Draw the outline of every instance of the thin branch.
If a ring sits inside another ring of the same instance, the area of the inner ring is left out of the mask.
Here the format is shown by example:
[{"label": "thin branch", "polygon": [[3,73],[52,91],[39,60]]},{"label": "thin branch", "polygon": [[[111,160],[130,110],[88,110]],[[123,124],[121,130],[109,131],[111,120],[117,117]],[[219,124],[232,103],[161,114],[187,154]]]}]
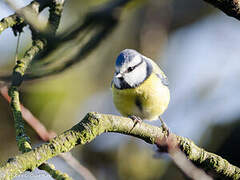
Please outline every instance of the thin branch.
[{"label": "thin branch", "polygon": [[[23,152],[29,151],[31,149],[29,137],[26,134],[24,128],[24,123],[22,118],[21,107],[19,99],[19,95],[18,88],[21,84],[23,80],[23,77],[30,63],[34,57],[46,47],[47,43],[47,41],[38,36],[38,33],[32,29],[32,40],[33,38],[32,46],[25,54],[22,59],[16,61],[16,64],[13,70],[12,81],[11,87],[9,89],[9,95],[11,98],[11,106],[12,108],[16,131],[16,137],[18,144],[19,150]],[[56,32],[60,21],[61,13],[63,9],[63,5],[64,1],[54,0],[52,4],[50,4],[50,9],[49,22],[53,21],[50,23],[55,25],[51,27],[52,29],[52,33],[54,36]]]},{"label": "thin branch", "polygon": [[[51,132],[48,132],[44,125],[26,108],[21,104],[20,105],[20,106],[22,113],[23,118],[35,131],[43,141],[47,141],[56,136],[56,134]],[[10,104],[10,97],[8,95],[8,90],[7,86],[4,86],[0,87],[0,93]]]},{"label": "thin branch", "polygon": [[[18,108],[18,117],[15,116],[15,121],[17,125],[16,127],[17,131],[17,141],[21,150],[24,152],[31,150],[30,142],[28,137],[25,133],[23,122],[21,115],[27,120],[31,120],[32,124],[32,127],[35,127],[36,131],[40,136],[44,140],[49,140],[51,136],[50,135],[42,124],[32,115],[30,111],[29,111],[20,104],[19,99],[12,95],[12,102],[16,102],[13,108],[13,113]],[[23,76],[27,68],[34,57],[42,50],[46,47],[46,40],[40,38],[40,34],[34,30],[36,29],[31,29],[33,34],[33,45],[23,58],[18,61],[16,67],[15,65],[13,79],[11,88],[15,87],[15,93],[18,94],[17,87],[20,86],[23,80]],[[62,0],[56,0],[49,4],[50,8],[49,22],[48,27],[48,35],[55,36],[55,34],[60,22],[61,14],[64,1]],[[48,172],[53,178],[58,179],[72,179],[68,176],[54,169],[53,166],[46,163],[43,163],[39,168]],[[86,179],[94,179],[94,176],[82,166],[78,163],[76,161],[72,156],[68,156],[67,159],[75,162],[74,164],[78,166],[74,168],[79,170],[79,167],[81,167],[81,170],[85,170],[83,175],[85,175]],[[2,95],[10,102],[11,98],[6,94],[7,87],[3,87],[1,90]],[[35,41],[42,42],[41,46],[34,46]],[[19,134],[22,135],[21,139],[19,138]],[[31,49],[36,49],[36,51],[31,51]],[[66,155],[61,156],[66,159]],[[21,10],[24,12],[26,9]]]},{"label": "thin branch", "polygon": [[[63,44],[76,38],[81,33],[85,30],[87,30],[90,28],[95,31],[86,43],[84,43],[77,53],[74,54],[62,63],[58,63],[55,67],[48,69],[43,69],[48,65],[53,62],[48,62],[38,69],[34,69],[34,72],[30,72],[24,75],[24,80],[31,80],[49,76],[54,75],[60,73],[64,71],[70,67],[83,60],[87,56],[95,49],[96,49],[101,42],[108,36],[109,36],[118,23],[122,9],[128,3],[132,0],[119,0],[117,1],[111,1],[101,8],[91,12],[86,15],[84,22],[75,29],[74,30],[70,29],[67,30],[56,37],[48,37],[48,45],[44,52],[41,55],[41,59]],[[11,76],[7,75],[0,76],[0,80],[7,82],[11,81]],[[44,37],[41,33],[41,37]]]},{"label": "thin branch", "polygon": [[65,153],[61,153],[59,156],[69,165],[77,172],[86,180],[96,180],[96,179],[92,173],[85,167],[81,164],[79,162],[71,153],[72,152],[67,152]]},{"label": "thin branch", "polygon": [[185,174],[190,178],[194,180],[213,180],[213,178],[212,178],[205,173],[204,171],[199,168],[196,167],[192,162],[188,160],[183,152],[181,152],[177,147],[176,149],[169,151],[169,154],[172,159],[174,162],[183,172]]},{"label": "thin branch", "polygon": [[[12,83],[9,89],[8,93],[10,97],[10,102],[13,115],[15,123],[16,135],[16,139],[18,146],[19,150],[24,153],[30,151],[32,148],[30,144],[30,138],[26,135],[24,125],[21,109],[21,104],[20,104],[18,88],[21,84],[23,80],[24,75],[31,62],[36,55],[45,48],[47,44],[47,40],[39,36],[39,33],[32,28],[31,27],[32,33],[32,47],[27,51],[25,53],[22,59],[16,61],[16,64],[13,70]],[[57,30],[60,20],[61,14],[63,7],[64,0],[54,0],[50,5],[50,10],[49,21],[51,25],[50,33],[54,36]],[[49,173],[53,178],[58,179],[63,179],[70,180],[71,178],[66,174],[64,174],[52,167],[54,165],[50,165],[44,162],[39,168]]]},{"label": "thin branch", "polygon": [[[0,22],[0,34],[6,29],[10,27],[14,27],[14,26],[22,24],[27,25],[24,22],[24,18],[19,16],[16,13],[14,14],[2,19]],[[27,9],[31,9],[35,12],[40,12],[48,6],[51,1],[52,0],[37,0],[33,1],[28,5],[27,6],[20,9],[19,11],[23,11]]]},{"label": "thin branch", "polygon": [[[42,70],[42,72],[37,71],[37,69],[35,73],[26,74],[24,77],[24,80],[31,80],[49,76],[57,74],[62,72],[68,69],[72,66],[81,61],[89,55],[93,50],[97,48],[100,43],[108,36],[109,36],[118,23],[121,11],[119,9],[131,1],[132,0],[120,0],[118,1],[110,2],[104,7],[99,10],[90,13],[86,16],[85,20],[82,25],[81,25],[70,33],[63,33],[61,37],[61,35],[56,39],[58,44],[54,45],[55,44],[49,46],[54,47],[56,47],[60,45],[66,41],[68,41],[76,37],[80,31],[81,32],[84,29],[88,28],[89,26],[93,26],[92,30],[93,28],[98,29],[98,30],[81,48],[78,53],[77,53],[70,58],[70,59],[63,63],[47,71]],[[54,49],[47,50],[50,51]],[[63,34],[68,34],[66,35]]]},{"label": "thin branch", "polygon": [[[42,140],[46,142],[55,137],[56,137],[56,133],[52,131],[48,131],[42,123],[26,108],[21,104],[22,115],[24,119],[35,131]],[[96,180],[96,179],[90,171],[78,162],[70,152],[62,154],[59,155],[66,163],[87,180]],[[0,83],[0,94],[9,102],[10,102],[10,98],[8,95],[8,90],[7,86],[3,84],[2,86]],[[52,173],[52,170],[50,170],[50,167],[52,167],[52,165],[47,165],[49,164],[45,163],[46,168],[45,170]],[[38,168],[44,168],[44,165],[43,165]],[[56,172],[54,172],[53,175],[55,177]]]},{"label": "thin branch", "polygon": [[19,150],[24,153],[31,150],[30,139],[26,134],[24,126],[24,122],[22,118],[20,103],[19,98],[19,93],[17,89],[17,87],[13,86],[9,89],[9,95],[11,98],[11,108],[12,110],[15,123],[16,135],[16,139]]},{"label": "thin branch", "polygon": [[239,20],[240,20],[240,1],[238,0],[203,0],[208,3],[209,3],[218,8],[228,15],[229,16],[233,17]]},{"label": "thin branch", "polygon": [[68,69],[72,66],[81,61],[89,55],[103,40],[108,35],[109,35],[115,26],[106,26],[92,37],[81,49],[81,50],[67,61],[63,63],[58,66],[51,69],[47,71],[44,71],[35,73],[27,74],[24,76],[24,80],[32,80],[50,76],[53,75],[63,72]]},{"label": "thin branch", "polygon": [[41,164],[38,168],[47,172],[51,175],[51,177],[57,180],[71,180],[73,179],[66,174],[67,173],[63,173],[60,171],[55,169],[54,165],[46,163],[42,163],[44,164]]},{"label": "thin branch", "polygon": [[18,88],[21,84],[22,83],[24,74],[29,64],[35,55],[44,48],[45,44],[42,40],[38,39],[33,41],[33,46],[25,53],[24,57],[16,62],[17,63],[13,70],[12,83],[11,87],[9,89],[9,95],[11,98],[11,106],[15,123],[16,133],[16,139],[18,143],[19,150],[23,152],[25,152],[31,149],[29,137],[26,135],[24,127],[24,123],[22,117],[21,108],[19,99],[19,95]]},{"label": "thin branch", "polygon": [[212,178],[205,173],[202,169],[196,167],[191,161],[187,159],[186,155],[179,149],[178,144],[177,137],[174,135],[173,135],[170,133],[168,137],[161,139],[157,139],[155,143],[159,148],[159,151],[162,152],[168,152],[168,153],[173,161],[188,178],[195,180],[213,180],[213,178]]},{"label": "thin branch", "polygon": [[[16,156],[13,161],[9,162],[3,166],[0,170],[0,179],[8,178],[12,178],[27,170],[28,169],[33,170],[47,160],[61,153],[68,152],[77,145],[82,144],[82,145],[91,142],[97,136],[105,132],[115,132],[130,135],[141,139],[151,144],[155,143],[157,139],[164,140],[162,139],[166,137],[162,129],[162,128],[154,126],[144,123],[138,124],[132,129],[134,122],[128,118],[110,115],[106,115],[97,113],[88,113],[81,122],[76,125],[69,130],[49,141],[51,142],[42,145],[34,149],[29,152]],[[176,136],[177,144],[181,150],[187,157],[190,160],[197,166],[204,169],[206,172],[210,172],[227,179],[231,179],[235,180],[240,178],[240,169],[237,167],[231,164],[226,160],[215,154],[208,152],[197,146],[190,140],[186,138],[172,134],[172,136]]]},{"label": "thin branch", "polygon": [[30,6],[23,7],[25,8],[18,9],[18,7],[10,0],[5,0],[6,3],[14,10],[16,15],[26,23],[24,24],[28,24],[30,25],[35,29],[41,31],[43,31],[45,29],[44,22],[43,20],[40,21],[38,17],[39,11],[39,4],[36,6],[33,5],[29,7]]}]

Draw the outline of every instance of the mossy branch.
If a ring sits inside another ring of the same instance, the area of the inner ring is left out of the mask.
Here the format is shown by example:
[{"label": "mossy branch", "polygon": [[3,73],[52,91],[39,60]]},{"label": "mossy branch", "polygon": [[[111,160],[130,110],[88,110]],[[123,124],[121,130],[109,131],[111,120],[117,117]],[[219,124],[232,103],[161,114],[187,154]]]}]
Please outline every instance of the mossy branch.
[{"label": "mossy branch", "polygon": [[[77,38],[80,34],[83,34],[83,39],[86,37],[86,41],[79,47],[79,51],[73,54],[62,62],[59,63],[51,68],[46,68],[51,64],[55,62],[55,60],[49,61],[35,67],[34,72],[29,72],[24,75],[24,80],[32,80],[57,74],[62,72],[68,69],[72,66],[85,59],[92,51],[96,49],[105,38],[107,38],[118,24],[119,22],[121,13],[124,8],[131,0],[119,0],[115,1],[111,1],[103,5],[102,7],[88,13],[86,15],[82,23],[78,23],[77,29],[72,27],[61,33],[57,36],[51,37],[51,28],[54,27],[57,22],[57,14],[59,6],[52,6],[56,8],[50,8],[49,24],[47,27],[49,33],[40,33],[41,37],[47,38],[48,42],[47,48],[40,55],[42,59],[48,55],[62,45]],[[11,75],[0,75],[0,81],[10,82],[11,78]],[[51,16],[52,11],[56,11],[55,15]],[[88,31],[89,37],[84,35]],[[62,0],[55,0],[55,4],[56,3]],[[91,28],[92,33],[89,32]],[[54,18],[54,21],[50,20]]]},{"label": "mossy branch", "polygon": [[209,3],[218,8],[228,15],[229,16],[233,17],[239,20],[240,20],[240,2],[237,0],[203,0],[208,3]]},{"label": "mossy branch", "polygon": [[[9,89],[9,95],[11,98],[11,105],[15,122],[16,132],[16,139],[18,143],[19,150],[23,152],[29,151],[31,149],[29,137],[25,134],[24,125],[24,121],[23,121],[21,112],[19,96],[18,88],[21,84],[23,80],[23,77],[30,63],[36,55],[46,47],[47,43],[47,41],[38,36],[38,34],[36,31],[32,30],[33,34],[32,40],[33,38],[32,46],[24,55],[21,59],[16,61],[16,64],[13,70],[12,81],[11,87]],[[56,35],[55,34],[59,25],[62,9],[63,11],[63,6],[64,0],[55,0],[50,6],[49,24],[53,24],[55,25],[51,26],[52,35]]]},{"label": "mossy branch", "polygon": [[[62,134],[53,139],[48,143],[42,145],[30,151],[15,157],[12,161],[7,163],[2,167],[0,169],[0,179],[8,178],[12,178],[29,169],[32,170],[39,166],[47,160],[61,153],[69,151],[77,145],[81,144],[82,145],[90,142],[99,135],[106,132],[113,132],[130,135],[141,139],[150,144],[155,144],[156,141],[163,140],[165,137],[164,131],[159,127],[154,126],[144,123],[138,124],[132,129],[134,123],[131,119],[117,116],[94,113],[88,113],[81,122],[76,125]],[[178,145],[190,161],[191,161],[196,165],[206,171],[227,179],[234,179],[232,180],[240,179],[240,169],[237,167],[231,164],[226,160],[215,154],[208,152],[194,144],[190,139],[172,134],[170,135],[175,137]]]},{"label": "mossy branch", "polygon": [[26,152],[31,150],[30,139],[26,134],[25,132],[24,125],[24,120],[23,122],[21,111],[19,97],[19,92],[17,91],[17,87],[13,86],[11,86],[11,87],[9,90],[9,95],[11,98],[11,108],[12,110],[15,123],[16,135],[16,139],[18,147],[21,152]]},{"label": "mossy branch", "polygon": [[[22,58],[16,61],[16,64],[13,70],[12,81],[11,87],[9,89],[9,95],[11,99],[11,107],[15,123],[16,135],[16,139],[18,146],[19,150],[24,153],[29,151],[32,149],[30,143],[30,138],[26,135],[24,126],[24,122],[22,117],[21,108],[19,97],[18,87],[20,86],[23,80],[23,77],[33,58],[37,55],[45,48],[47,44],[47,40],[42,37],[36,30],[31,27],[32,33],[32,47],[26,52]],[[54,36],[58,28],[60,21],[61,15],[63,8],[64,0],[54,0],[50,5],[49,24],[48,29],[53,37]],[[66,174],[64,174],[59,171],[55,170],[52,165],[46,164],[48,163],[43,163],[39,168],[49,173],[53,178],[58,179],[63,179],[70,180],[71,178]],[[25,18],[16,16],[21,20],[20,24],[24,22]],[[36,5],[39,10],[39,3],[38,6]],[[10,179],[7,176],[6,179]],[[35,2],[31,3],[34,4]],[[15,15],[12,16],[15,17]]]},{"label": "mossy branch", "polygon": [[60,171],[55,169],[54,165],[46,163],[43,163],[43,164],[38,167],[38,168],[47,172],[51,175],[51,177],[57,180],[72,180],[72,178],[67,175],[69,174],[63,173]]},{"label": "mossy branch", "polygon": [[[12,29],[15,26],[23,25],[24,26],[28,24],[26,22],[25,24],[25,19],[17,14],[18,13],[16,13],[4,18],[0,21],[0,34],[6,29],[11,27]],[[34,12],[38,13],[42,11],[45,8],[51,3],[51,0],[36,0],[34,1],[33,1],[28,5],[20,9],[19,11],[23,11],[31,9]]]}]

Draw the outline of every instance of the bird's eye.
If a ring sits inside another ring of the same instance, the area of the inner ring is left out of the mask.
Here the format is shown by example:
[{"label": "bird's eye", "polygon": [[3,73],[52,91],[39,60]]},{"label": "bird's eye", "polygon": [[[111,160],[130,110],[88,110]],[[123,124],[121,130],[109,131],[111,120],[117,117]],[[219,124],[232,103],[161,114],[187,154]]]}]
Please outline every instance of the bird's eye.
[{"label": "bird's eye", "polygon": [[130,67],[126,70],[129,72],[131,72],[134,68],[135,67]]}]

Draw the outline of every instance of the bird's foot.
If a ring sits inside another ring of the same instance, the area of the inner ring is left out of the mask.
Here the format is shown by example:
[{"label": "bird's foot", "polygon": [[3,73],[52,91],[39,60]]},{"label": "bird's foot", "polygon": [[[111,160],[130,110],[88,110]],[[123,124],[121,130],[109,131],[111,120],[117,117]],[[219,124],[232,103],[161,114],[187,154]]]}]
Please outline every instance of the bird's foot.
[{"label": "bird's foot", "polygon": [[159,118],[161,122],[161,126],[163,130],[163,132],[166,136],[167,138],[169,136],[170,132],[170,130],[166,124],[159,115]]},{"label": "bird's foot", "polygon": [[127,116],[133,120],[134,124],[139,124],[137,123],[141,124],[143,120],[139,117],[134,115],[130,115],[132,116]]},{"label": "bird's foot", "polygon": [[132,116],[127,116],[133,120],[134,124],[131,130],[130,129],[130,133],[137,124],[141,124],[143,120],[139,117],[134,115],[130,115]]}]

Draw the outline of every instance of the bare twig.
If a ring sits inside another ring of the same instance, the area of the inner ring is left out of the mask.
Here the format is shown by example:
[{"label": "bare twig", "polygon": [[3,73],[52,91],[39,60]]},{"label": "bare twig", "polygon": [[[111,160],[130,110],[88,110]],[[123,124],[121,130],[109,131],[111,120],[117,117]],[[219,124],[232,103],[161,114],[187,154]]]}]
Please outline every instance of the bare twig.
[{"label": "bare twig", "polygon": [[213,180],[213,178],[207,175],[204,171],[199,168],[196,167],[192,162],[188,160],[183,152],[182,152],[177,148],[169,151],[169,154],[171,158],[172,158],[174,162],[184,173],[185,174],[190,178],[194,180]]},{"label": "bare twig", "polygon": [[170,133],[168,137],[166,136],[162,139],[158,139],[156,140],[156,144],[159,148],[160,153],[161,151],[168,152],[170,156],[174,162],[183,172],[183,173],[191,179],[196,180],[214,180],[209,176],[201,169],[196,167],[192,162],[188,160],[185,154],[180,150],[178,146],[178,142],[177,138],[174,134]]},{"label": "bare twig", "polygon": [[75,157],[70,153],[72,152],[65,152],[67,153],[63,153],[59,154],[60,157],[68,163],[71,167],[72,168],[82,176],[83,176],[85,180],[96,180],[96,179],[92,173],[75,159]]}]

